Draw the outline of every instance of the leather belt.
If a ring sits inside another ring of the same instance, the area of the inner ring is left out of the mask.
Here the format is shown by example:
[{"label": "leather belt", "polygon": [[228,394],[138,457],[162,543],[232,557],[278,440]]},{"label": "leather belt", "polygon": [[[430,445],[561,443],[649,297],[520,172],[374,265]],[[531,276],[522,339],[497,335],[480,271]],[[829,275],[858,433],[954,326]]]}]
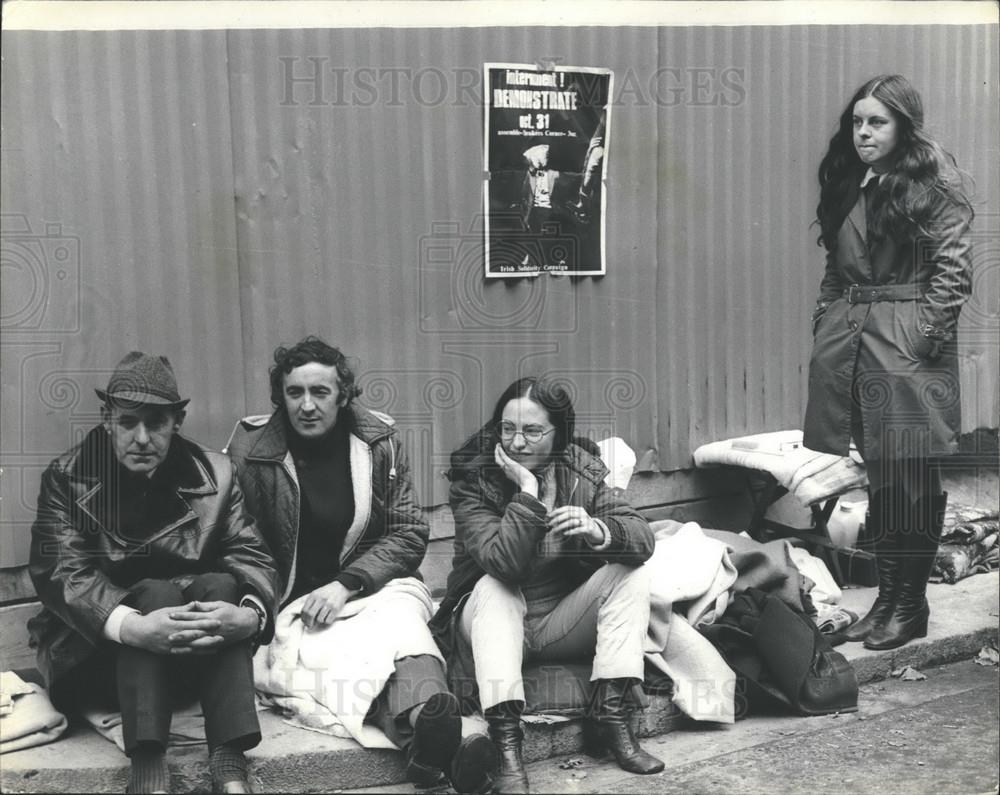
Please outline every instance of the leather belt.
[{"label": "leather belt", "polygon": [[885,301],[910,301],[922,298],[928,286],[923,283],[909,283],[902,284],[866,285],[854,284],[844,289],[843,297],[851,304],[860,303],[873,303]]}]

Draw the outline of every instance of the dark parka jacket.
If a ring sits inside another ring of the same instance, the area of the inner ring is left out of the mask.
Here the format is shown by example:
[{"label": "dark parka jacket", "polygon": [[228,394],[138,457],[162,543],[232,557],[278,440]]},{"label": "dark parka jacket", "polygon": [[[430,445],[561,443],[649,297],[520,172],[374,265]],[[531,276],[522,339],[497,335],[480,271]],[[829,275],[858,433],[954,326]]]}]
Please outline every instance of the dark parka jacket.
[{"label": "dark parka jacket", "polygon": [[[44,609],[28,623],[32,644],[37,650],[38,666],[49,686],[91,655],[103,637],[103,626],[114,609],[127,597],[129,588],[145,578],[182,580],[190,575],[212,572],[233,574],[243,595],[254,595],[267,607],[275,604],[278,579],[271,556],[244,509],[243,496],[228,458],[175,434],[165,466],[170,465],[177,491],[166,505],[159,528],[141,540],[123,537],[109,513],[115,510],[111,478],[117,475],[117,462],[108,435],[99,427],[92,430],[79,445],[54,460],[43,474],[36,518],[32,528],[29,573]],[[274,627],[270,620],[260,641],[268,643]]]},{"label": "dark parka jacket", "polygon": [[[966,236],[970,223],[967,210],[941,194],[933,224],[934,237],[903,243],[889,238],[874,245],[868,240],[864,193],[860,193],[838,233],[836,247],[828,253],[814,320],[814,346],[810,363],[808,402],[804,426],[804,446],[818,451],[847,455],[851,433],[852,392],[858,397],[864,430],[863,448],[866,460],[932,456],[956,452],[960,425],[960,399],[956,331],[960,309],[971,293],[970,247]],[[916,300],[852,303],[845,293],[852,286],[915,285]],[[940,355],[934,356],[931,340],[937,341]]]},{"label": "dark parka jacket", "polygon": [[[451,485],[449,499],[455,522],[454,556],[445,596],[430,626],[443,652],[451,653],[451,615],[482,576],[488,574],[510,585],[518,586],[531,578],[539,542],[547,532],[545,507],[538,499],[517,491],[514,486],[493,463],[493,453],[488,453],[471,463],[464,477],[456,476]],[[647,521],[627,503],[620,493],[603,483],[608,470],[601,460],[574,444],[570,444],[556,466],[556,506],[569,503],[582,506],[593,518],[601,520],[608,527],[610,542],[606,549],[593,549],[579,536],[570,539],[572,546],[561,558],[568,583],[574,588],[583,583],[599,568],[609,562],[639,567],[654,554],[655,540]]]},{"label": "dark parka jacket", "polygon": [[[413,489],[408,459],[400,447],[398,433],[390,417],[352,404],[340,410],[340,420],[350,422],[350,463],[355,502],[355,517],[342,545],[340,572],[353,574],[362,581],[364,595],[377,592],[392,579],[417,575],[428,544],[429,528]],[[293,459],[287,448],[287,421],[281,411],[271,415],[248,417],[238,423],[226,449],[237,469],[249,509],[273,551],[283,583],[281,605],[285,604],[294,586],[300,515],[300,492]],[[332,581],[339,572],[330,572]]]}]

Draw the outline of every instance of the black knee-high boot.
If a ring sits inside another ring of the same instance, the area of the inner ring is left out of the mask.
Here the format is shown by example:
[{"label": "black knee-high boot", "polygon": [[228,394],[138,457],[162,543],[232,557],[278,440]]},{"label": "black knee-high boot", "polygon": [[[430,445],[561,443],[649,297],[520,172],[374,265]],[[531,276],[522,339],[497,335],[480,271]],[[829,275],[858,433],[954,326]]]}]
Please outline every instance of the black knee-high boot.
[{"label": "black knee-high boot", "polygon": [[898,549],[900,512],[894,502],[902,498],[901,491],[884,486],[871,494],[868,511],[867,532],[873,539],[878,576],[878,594],[867,614],[848,628],[844,634],[845,640],[853,642],[865,640],[875,628],[887,621],[893,610],[901,577],[902,563]]},{"label": "black knee-high boot", "polygon": [[905,542],[901,570],[901,579],[893,612],[885,623],[875,629],[865,640],[864,647],[875,650],[886,650],[900,647],[912,639],[926,636],[929,617],[929,607],[926,597],[927,584],[935,559],[942,531],[945,507],[947,502],[947,492],[937,495],[919,498],[913,507],[914,524]]}]

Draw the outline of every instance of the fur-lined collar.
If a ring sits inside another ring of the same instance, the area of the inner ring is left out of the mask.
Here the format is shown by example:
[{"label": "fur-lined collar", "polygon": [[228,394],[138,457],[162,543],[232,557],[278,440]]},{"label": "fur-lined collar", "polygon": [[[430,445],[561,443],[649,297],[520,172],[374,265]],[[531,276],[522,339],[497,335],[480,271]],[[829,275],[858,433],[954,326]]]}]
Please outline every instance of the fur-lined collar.
[{"label": "fur-lined collar", "polygon": [[[247,418],[242,421],[243,428],[257,437],[249,449],[246,457],[260,459],[283,460],[288,451],[288,435],[290,431],[284,411],[275,411],[263,422],[264,418]],[[394,421],[388,415],[363,408],[352,403],[348,407],[341,409],[338,421],[347,421],[350,433],[370,446],[394,432]]]},{"label": "fur-lined collar", "polygon": [[[175,435],[166,459],[157,470],[155,477],[166,478],[172,487],[190,493],[209,494],[217,491],[217,485],[211,473],[211,469],[200,446],[179,435]],[[114,477],[120,465],[115,456],[110,439],[101,425],[91,430],[80,444],[70,452],[65,463],[67,472],[72,478],[84,481],[107,482],[110,477]]]}]

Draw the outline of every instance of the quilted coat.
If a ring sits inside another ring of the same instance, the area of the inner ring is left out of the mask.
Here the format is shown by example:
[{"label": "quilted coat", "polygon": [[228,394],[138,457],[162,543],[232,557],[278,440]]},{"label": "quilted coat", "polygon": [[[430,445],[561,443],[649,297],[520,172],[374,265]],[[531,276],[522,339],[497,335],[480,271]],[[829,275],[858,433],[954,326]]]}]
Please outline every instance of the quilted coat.
[{"label": "quilted coat", "polygon": [[[431,629],[446,655],[450,652],[450,629],[452,614],[480,578],[487,573],[506,583],[520,585],[531,576],[539,542],[547,532],[545,506],[535,498],[521,493],[515,494],[513,484],[494,467],[488,466],[493,457],[491,452],[469,466],[466,477],[458,477],[452,482],[449,501],[454,515],[455,531],[453,567],[447,581],[446,594],[437,613],[431,622]],[[582,584],[599,568],[609,562],[640,566],[653,555],[655,540],[647,522],[619,493],[603,483],[608,470],[600,459],[571,443],[556,466],[556,504],[566,504],[572,494],[572,503],[584,507],[591,516],[604,522],[610,534],[610,543],[605,549],[592,549],[579,537],[573,539],[574,548],[564,558],[564,574],[572,588]]]},{"label": "quilted coat", "polygon": [[[341,416],[350,426],[350,463],[355,501],[355,516],[345,538],[340,558],[341,572],[355,574],[362,582],[365,596],[376,592],[392,579],[417,575],[427,547],[429,528],[413,488],[408,459],[400,446],[398,433],[390,416],[368,410],[354,403],[341,410]],[[281,605],[285,604],[293,591],[299,535],[300,491],[293,459],[287,448],[287,421],[281,412],[246,418],[238,423],[226,449],[235,464],[251,512],[275,556],[283,583]]]}]

